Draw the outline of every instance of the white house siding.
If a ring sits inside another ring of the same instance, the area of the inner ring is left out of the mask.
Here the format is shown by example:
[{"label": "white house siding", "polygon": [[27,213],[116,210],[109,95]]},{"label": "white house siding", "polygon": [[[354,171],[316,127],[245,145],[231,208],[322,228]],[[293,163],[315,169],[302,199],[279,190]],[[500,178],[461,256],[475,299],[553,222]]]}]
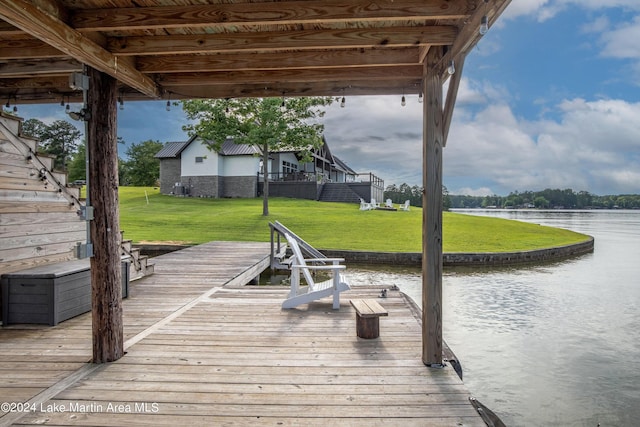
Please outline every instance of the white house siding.
[{"label": "white house siding", "polygon": [[220,196],[232,198],[249,198],[256,197],[257,193],[257,176],[260,166],[260,157],[245,155],[247,156],[221,156],[224,160],[223,167],[220,171],[221,177],[221,183]]},{"label": "white house siding", "polygon": [[[219,184],[219,155],[214,151],[210,150],[203,144],[201,139],[197,139],[187,146],[181,153],[181,183],[185,190],[185,195],[193,197],[211,197],[215,198],[220,197]],[[197,162],[198,157],[201,161]]]},{"label": "white house siding", "polygon": [[232,157],[228,156],[224,158],[224,169],[220,171],[220,175],[225,177],[234,176],[248,176],[255,177],[259,170],[260,158],[252,156],[236,156]]},{"label": "white house siding", "polygon": [[[219,155],[215,152],[209,149],[198,139],[186,147],[181,154],[181,174],[183,177],[196,176],[207,176],[220,175],[219,172],[218,159]],[[202,162],[196,162],[196,158],[202,158]]]}]

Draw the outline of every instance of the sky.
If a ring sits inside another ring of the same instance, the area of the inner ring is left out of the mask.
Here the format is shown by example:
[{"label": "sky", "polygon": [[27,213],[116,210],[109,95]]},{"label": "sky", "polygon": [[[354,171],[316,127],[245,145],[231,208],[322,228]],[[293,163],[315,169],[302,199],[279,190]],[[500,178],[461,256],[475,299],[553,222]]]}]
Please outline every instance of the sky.
[{"label": "sky", "polygon": [[[479,196],[549,188],[571,189],[599,195],[640,193],[640,0],[513,0],[505,12],[467,57],[448,139],[443,156],[443,182],[451,194]],[[331,151],[358,173],[373,173],[384,180],[385,186],[396,184],[422,185],[422,106],[412,94],[403,108],[400,102],[401,96],[347,97],[345,109],[336,103],[329,107],[324,118],[325,135]],[[166,101],[125,103],[118,117],[118,134],[129,144],[148,140],[181,141],[189,139],[181,127],[188,122],[180,106],[165,111]],[[50,122],[59,119],[67,120],[63,106],[54,105],[20,105],[19,116]]]}]

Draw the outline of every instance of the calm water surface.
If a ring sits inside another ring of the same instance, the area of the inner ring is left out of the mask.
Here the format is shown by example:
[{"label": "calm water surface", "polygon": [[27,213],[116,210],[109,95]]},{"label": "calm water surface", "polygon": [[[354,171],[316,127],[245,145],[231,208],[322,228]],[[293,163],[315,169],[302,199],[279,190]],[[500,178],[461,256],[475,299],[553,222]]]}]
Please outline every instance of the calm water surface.
[{"label": "calm water surface", "polygon": [[[640,426],[640,211],[491,211],[469,210],[462,213],[496,216],[565,228],[595,236],[595,253],[563,262],[525,267],[494,269],[447,269],[443,278],[444,338],[462,362],[465,383],[474,396],[494,410],[508,426]],[[421,298],[421,279],[419,270],[413,269],[379,271],[348,267],[350,281],[354,284],[382,283],[395,284],[420,304]]]}]

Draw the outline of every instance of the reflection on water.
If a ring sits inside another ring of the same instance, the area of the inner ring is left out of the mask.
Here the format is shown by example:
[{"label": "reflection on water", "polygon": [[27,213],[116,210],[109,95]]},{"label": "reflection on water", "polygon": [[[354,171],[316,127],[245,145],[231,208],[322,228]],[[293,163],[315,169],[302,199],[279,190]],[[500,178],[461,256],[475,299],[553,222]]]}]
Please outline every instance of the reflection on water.
[{"label": "reflection on water", "polygon": [[[640,211],[557,212],[529,211],[473,211],[472,213],[504,217],[571,229],[595,236],[595,252],[564,262],[519,268],[483,269],[445,269],[443,280],[443,336],[462,362],[466,385],[476,397],[491,408],[510,426],[614,426],[640,426],[640,287],[637,280],[640,275]],[[397,285],[417,302],[421,304],[421,277],[419,269],[349,266],[347,272],[351,283]]]}]

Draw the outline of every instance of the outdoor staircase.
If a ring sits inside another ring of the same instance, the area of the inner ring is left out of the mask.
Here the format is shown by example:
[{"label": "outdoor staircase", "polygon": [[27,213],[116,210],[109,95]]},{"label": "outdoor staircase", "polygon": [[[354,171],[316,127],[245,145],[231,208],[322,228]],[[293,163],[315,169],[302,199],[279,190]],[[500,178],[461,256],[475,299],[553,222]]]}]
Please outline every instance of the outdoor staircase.
[{"label": "outdoor staircase", "polygon": [[121,231],[121,250],[122,256],[130,257],[129,280],[131,281],[153,274],[154,270],[154,265],[149,262],[149,257],[145,255],[141,255],[139,248],[134,248],[132,244],[132,240],[124,240],[124,231]]},{"label": "outdoor staircase", "polygon": [[[80,194],[80,187],[67,185],[67,173],[53,170],[55,157],[38,152],[38,140],[21,134],[22,119],[0,111],[0,182],[0,202],[3,212],[7,214],[6,225],[7,231],[4,236],[0,235],[0,271],[15,271],[29,267],[73,260],[76,256],[76,243],[86,240],[86,223],[79,218],[78,212],[85,203]],[[130,258],[130,281],[153,273],[153,265],[149,264],[146,256],[141,256],[139,249],[132,248],[131,240],[125,240],[120,236],[122,256]]]},{"label": "outdoor staircase", "polygon": [[360,203],[360,196],[356,193],[349,187],[348,183],[324,183],[319,199],[319,201],[331,202]]},{"label": "outdoor staircase", "polygon": [[9,173],[10,169],[7,168],[7,177],[3,189],[8,188],[26,191],[41,191],[50,193],[48,199],[55,200],[67,200],[70,205],[77,204],[80,196],[80,188],[67,187],[67,173],[53,171],[54,157],[50,155],[39,153],[37,149],[38,140],[21,135],[21,119],[3,113],[0,117],[0,143],[13,147],[3,151],[9,156],[21,155],[25,159],[24,164],[19,167],[12,165],[16,170]]}]

